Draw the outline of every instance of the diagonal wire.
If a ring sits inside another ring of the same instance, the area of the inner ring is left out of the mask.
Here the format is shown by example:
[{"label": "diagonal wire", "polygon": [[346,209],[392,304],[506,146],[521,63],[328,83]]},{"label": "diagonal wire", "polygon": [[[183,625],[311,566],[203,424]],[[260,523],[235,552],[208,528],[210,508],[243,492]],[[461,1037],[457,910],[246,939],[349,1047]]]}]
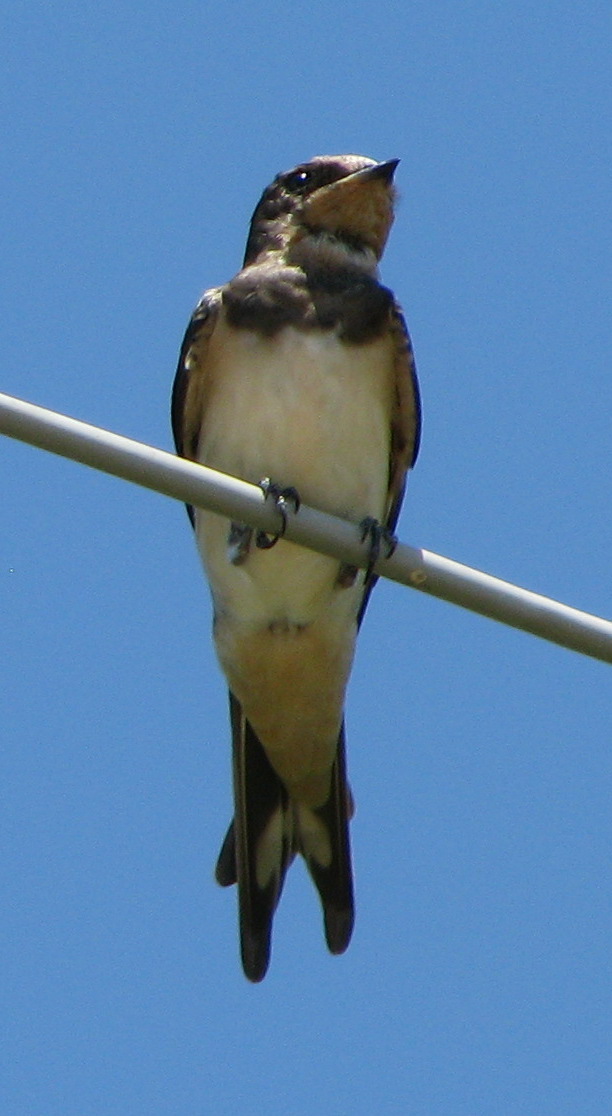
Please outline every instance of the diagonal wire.
[{"label": "diagonal wire", "polygon": [[[0,393],[0,433],[71,459],[193,505],[202,507],[272,533],[279,528],[279,514],[270,502],[266,503],[260,488],[150,446]],[[380,559],[375,568],[378,574],[578,652],[608,662],[612,662],[612,622],[581,611],[423,549],[399,544],[391,557]],[[296,515],[288,507],[287,539],[360,567],[368,566],[369,549],[354,524],[303,505]]]}]

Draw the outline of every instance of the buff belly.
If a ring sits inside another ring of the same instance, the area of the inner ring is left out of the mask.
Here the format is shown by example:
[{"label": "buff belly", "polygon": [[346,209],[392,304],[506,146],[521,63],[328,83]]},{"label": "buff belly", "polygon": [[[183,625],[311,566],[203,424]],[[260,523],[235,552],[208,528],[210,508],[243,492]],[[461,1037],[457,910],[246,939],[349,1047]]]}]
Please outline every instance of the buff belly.
[{"label": "buff belly", "polygon": [[[313,334],[286,328],[271,340],[247,331],[229,331],[221,324],[209,352],[211,375],[199,455],[201,462],[255,483],[266,475],[282,486],[295,486],[304,503],[355,521],[384,515],[388,478],[392,359],[389,342],[383,339],[361,346],[345,345],[333,332]],[[228,558],[228,520],[200,511],[195,518],[198,541],[214,600],[216,649],[228,682],[263,744],[272,765],[296,798],[315,805],[325,799],[343,713],[344,696],[353,657],[357,612],[364,584],[361,572],[350,588],[337,585],[339,562],[282,540],[270,550],[258,550],[253,544],[243,564],[233,565]]]}]

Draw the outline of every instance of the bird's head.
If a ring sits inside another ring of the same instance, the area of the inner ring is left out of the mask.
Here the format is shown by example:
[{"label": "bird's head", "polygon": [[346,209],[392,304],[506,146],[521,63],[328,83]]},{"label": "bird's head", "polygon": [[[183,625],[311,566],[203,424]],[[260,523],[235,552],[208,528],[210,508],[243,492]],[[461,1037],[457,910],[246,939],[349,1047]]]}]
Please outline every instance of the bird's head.
[{"label": "bird's head", "polygon": [[382,255],[394,215],[395,190],[393,184],[393,176],[399,160],[380,162],[358,155],[318,156],[278,176],[263,194],[253,214],[245,256],[245,265],[256,263],[265,252],[283,251],[292,262],[309,264],[314,254],[336,256],[339,261],[373,271]]}]

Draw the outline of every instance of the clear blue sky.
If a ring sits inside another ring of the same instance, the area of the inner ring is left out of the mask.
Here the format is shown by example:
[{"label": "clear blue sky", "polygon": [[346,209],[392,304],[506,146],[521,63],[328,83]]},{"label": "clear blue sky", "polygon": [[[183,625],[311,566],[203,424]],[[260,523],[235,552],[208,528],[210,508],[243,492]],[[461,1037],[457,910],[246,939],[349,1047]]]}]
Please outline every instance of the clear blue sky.
[{"label": "clear blue sky", "polygon": [[[317,901],[300,865],[292,871],[276,922],[273,959],[265,984],[252,988],[239,971],[234,895],[215,886],[211,870],[231,809],[225,689],[211,650],[208,595],[184,511],[175,502],[1,438],[0,607],[2,626],[0,812],[0,1108],[13,1116],[136,1116],[409,1114],[413,1116],[582,1116],[609,1111],[612,1088],[612,676],[609,668],[391,584],[379,584],[365,624],[348,699],[349,763],[357,804],[353,833],[358,899],[357,931],[347,955],[332,959],[325,950]],[[182,333],[201,289],[227,280],[239,266],[252,207],[273,174],[317,153],[350,151],[402,160],[397,178],[402,200],[382,271],[404,306],[414,340],[424,399],[424,441],[399,528],[403,538],[586,609],[612,616],[611,13],[609,2],[324,2],[53,4],[25,1],[2,10],[2,369],[0,389],[169,449],[168,399]]]}]

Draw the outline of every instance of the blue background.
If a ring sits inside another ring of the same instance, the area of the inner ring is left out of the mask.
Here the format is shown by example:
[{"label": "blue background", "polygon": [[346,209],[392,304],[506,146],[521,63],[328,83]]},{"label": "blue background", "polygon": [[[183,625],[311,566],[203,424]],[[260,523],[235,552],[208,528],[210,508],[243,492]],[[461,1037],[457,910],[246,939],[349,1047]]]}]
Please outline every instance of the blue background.
[{"label": "blue background", "polygon": [[[277,916],[272,966],[263,986],[249,986],[238,967],[235,896],[216,887],[211,869],[231,811],[225,688],[211,651],[209,599],[184,511],[177,503],[9,440],[0,438],[0,613],[2,620],[0,807],[0,1105],[11,1116],[381,1113],[451,1115],[607,1113],[612,1089],[612,698],[610,668],[387,582],[378,586],[364,627],[348,699],[349,763],[358,808],[353,827],[359,914],[353,944],[341,959],[325,953],[317,900],[300,866],[293,869]],[[383,280],[399,294],[413,335],[424,398],[424,442],[399,526],[402,538],[599,614],[612,615],[610,88],[610,3],[313,0],[309,3],[40,3],[2,5],[2,390],[169,449],[168,398],[182,333],[201,289],[227,280],[239,268],[252,206],[275,173],[317,153],[354,151],[382,159],[402,157],[397,179],[402,198],[383,267]]]}]

